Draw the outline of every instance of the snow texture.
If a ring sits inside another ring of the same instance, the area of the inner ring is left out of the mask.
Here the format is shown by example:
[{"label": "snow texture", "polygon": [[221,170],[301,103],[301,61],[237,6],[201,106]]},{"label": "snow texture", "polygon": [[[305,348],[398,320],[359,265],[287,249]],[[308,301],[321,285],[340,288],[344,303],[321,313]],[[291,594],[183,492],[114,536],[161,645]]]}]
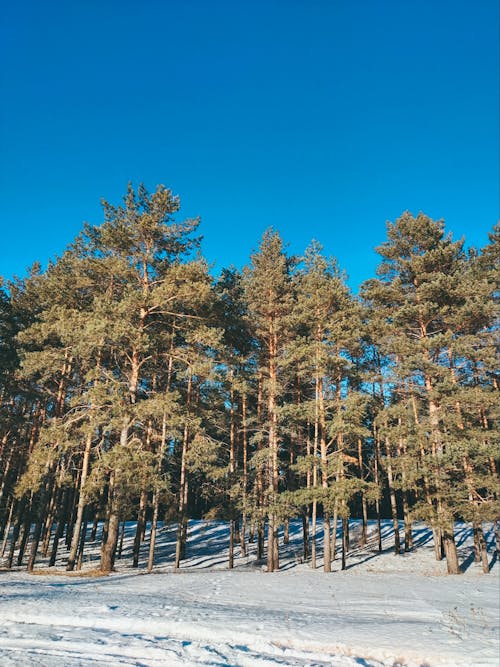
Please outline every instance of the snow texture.
[{"label": "snow texture", "polygon": [[[457,525],[457,542],[464,575],[447,577],[445,562],[435,562],[430,531],[422,525],[415,525],[415,551],[396,557],[392,551],[393,532],[389,522],[383,522],[384,550],[378,553],[375,538],[376,524],[370,523],[370,539],[364,550],[358,547],[360,524],[352,521],[350,552],[345,572],[337,559],[330,575],[301,562],[300,524],[292,522],[289,545],[281,545],[281,572],[270,574],[255,559],[255,544],[250,544],[249,556],[241,558],[237,549],[234,570],[227,570],[228,532],[224,523],[190,521],[187,556],[178,572],[171,566],[175,543],[175,526],[163,525],[158,534],[157,564],[151,575],[145,574],[148,544],[144,542],[139,570],[132,569],[130,557],[135,525],[127,524],[122,558],[116,562],[116,572],[106,577],[88,576],[99,563],[98,543],[87,545],[85,568],[75,576],[66,576],[63,571],[66,550],[62,545],[57,574],[49,573],[41,559],[33,576],[20,569],[0,572],[0,666],[7,667],[34,665],[50,667],[98,666],[186,667],[204,665],[223,667],[476,667],[499,665],[499,567],[493,555],[490,574],[484,575],[473,559],[471,532],[466,525]],[[493,531],[487,533],[490,555],[494,554]],[[321,553],[321,531],[317,549]]]}]

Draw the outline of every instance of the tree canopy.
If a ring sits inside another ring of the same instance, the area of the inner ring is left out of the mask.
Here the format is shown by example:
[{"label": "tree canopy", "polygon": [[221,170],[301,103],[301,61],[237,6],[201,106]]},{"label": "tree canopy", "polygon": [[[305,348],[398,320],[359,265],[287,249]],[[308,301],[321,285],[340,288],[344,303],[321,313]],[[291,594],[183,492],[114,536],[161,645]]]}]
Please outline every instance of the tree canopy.
[{"label": "tree canopy", "polygon": [[[189,517],[217,517],[231,522],[230,567],[238,541],[244,555],[247,540],[257,537],[259,558],[266,558],[269,572],[279,569],[279,528],[296,516],[303,521],[303,556],[316,566],[316,521],[323,522],[325,572],[337,554],[337,522],[341,520],[342,567],[349,551],[349,517],[362,517],[364,541],[368,517],[393,517],[396,553],[413,548],[412,523],[423,519],[433,528],[436,558],[446,558],[449,573],[460,572],[454,535],[454,521],[472,521],[477,556],[489,570],[482,524],[498,517],[498,350],[499,230],[496,224],[484,249],[469,249],[445,233],[444,222],[407,212],[387,226],[387,239],[376,249],[381,259],[376,276],[363,284],[359,297],[352,294],[335,259],[324,256],[320,244],[314,240],[301,257],[291,257],[278,231],[268,229],[242,272],[230,266],[214,277],[201,254],[197,218],[178,222],[180,199],[162,185],[152,192],[130,185],[120,205],[103,202],[103,224],[85,227],[72,244],[43,271],[35,264],[27,276],[0,287],[0,523],[7,566],[25,563],[32,570],[39,553],[50,554],[52,565],[64,539],[68,570],[81,566],[88,524],[100,530],[102,571],[111,571],[119,546],[120,524],[135,518],[134,566],[150,524],[148,570],[153,569],[157,521],[174,521],[178,525],[175,563],[178,568],[185,554]],[[399,522],[404,523],[404,541],[400,537]]]}]

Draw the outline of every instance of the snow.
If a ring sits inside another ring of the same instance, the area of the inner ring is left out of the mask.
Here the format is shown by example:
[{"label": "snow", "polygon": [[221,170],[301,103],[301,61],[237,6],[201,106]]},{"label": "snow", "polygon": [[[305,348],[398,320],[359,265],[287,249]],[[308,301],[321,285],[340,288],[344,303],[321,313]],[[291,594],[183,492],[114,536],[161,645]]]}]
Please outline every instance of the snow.
[{"label": "snow", "polygon": [[[158,535],[157,564],[151,576],[145,573],[148,543],[144,542],[139,570],[131,568],[131,548],[135,525],[127,524],[123,555],[110,577],[93,576],[92,569],[98,566],[99,544],[88,544],[84,570],[71,578],[63,573],[66,550],[62,545],[58,574],[47,574],[46,561],[40,560],[35,576],[21,569],[0,570],[0,663],[3,667],[33,665],[52,667],[101,666],[187,667],[201,665],[225,667],[395,667],[477,667],[499,665],[499,567],[494,556],[488,576],[473,561],[471,531],[466,525],[457,525],[457,541],[465,572],[460,576],[447,576],[445,563],[435,561],[430,533],[423,525],[415,526],[416,551],[398,556],[392,554],[392,527],[388,521],[383,523],[384,551],[376,551],[375,524],[370,524],[370,541],[363,550],[358,547],[359,523],[352,523],[352,547],[345,572],[336,559],[331,575],[300,561],[300,525],[293,522],[289,546],[281,545],[281,571],[266,574],[264,565],[255,561],[254,543],[247,558],[236,557],[234,571],[227,570],[228,534],[224,523],[191,521],[187,557],[177,573],[171,565],[175,544],[175,526],[163,526]],[[493,532],[486,533],[491,558],[493,554]]]}]

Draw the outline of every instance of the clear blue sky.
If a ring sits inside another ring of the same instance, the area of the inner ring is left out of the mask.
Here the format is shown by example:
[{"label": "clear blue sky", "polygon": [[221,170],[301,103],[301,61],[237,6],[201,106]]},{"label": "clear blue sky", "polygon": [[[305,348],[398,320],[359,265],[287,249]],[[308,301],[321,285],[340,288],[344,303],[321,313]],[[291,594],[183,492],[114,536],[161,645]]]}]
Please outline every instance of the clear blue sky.
[{"label": "clear blue sky", "polygon": [[201,215],[204,253],[217,269],[230,264],[243,265],[268,226],[278,228],[293,253],[299,253],[315,237],[349,274],[353,288],[373,274],[377,260],[372,248],[385,239],[385,223],[407,210],[446,219],[447,228],[474,245],[483,246],[499,214],[498,0],[76,0],[3,2],[0,35],[0,198],[0,275],[24,274],[25,267],[37,259],[44,265],[80,232],[82,222],[101,223],[100,197],[117,204],[130,180],[152,189],[161,182],[181,196],[183,216]]}]

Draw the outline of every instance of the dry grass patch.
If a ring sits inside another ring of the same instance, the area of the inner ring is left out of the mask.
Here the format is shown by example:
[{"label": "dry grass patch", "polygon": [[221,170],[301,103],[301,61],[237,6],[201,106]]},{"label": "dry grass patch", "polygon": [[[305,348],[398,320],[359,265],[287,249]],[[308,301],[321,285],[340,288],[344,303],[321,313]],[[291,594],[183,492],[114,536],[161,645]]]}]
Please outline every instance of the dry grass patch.
[{"label": "dry grass patch", "polygon": [[35,569],[28,574],[39,576],[45,576],[49,575],[54,576],[76,577],[95,578],[108,576],[109,573],[102,572],[100,569],[96,569],[75,571],[69,571],[57,569],[49,568],[42,568],[38,569]]}]

